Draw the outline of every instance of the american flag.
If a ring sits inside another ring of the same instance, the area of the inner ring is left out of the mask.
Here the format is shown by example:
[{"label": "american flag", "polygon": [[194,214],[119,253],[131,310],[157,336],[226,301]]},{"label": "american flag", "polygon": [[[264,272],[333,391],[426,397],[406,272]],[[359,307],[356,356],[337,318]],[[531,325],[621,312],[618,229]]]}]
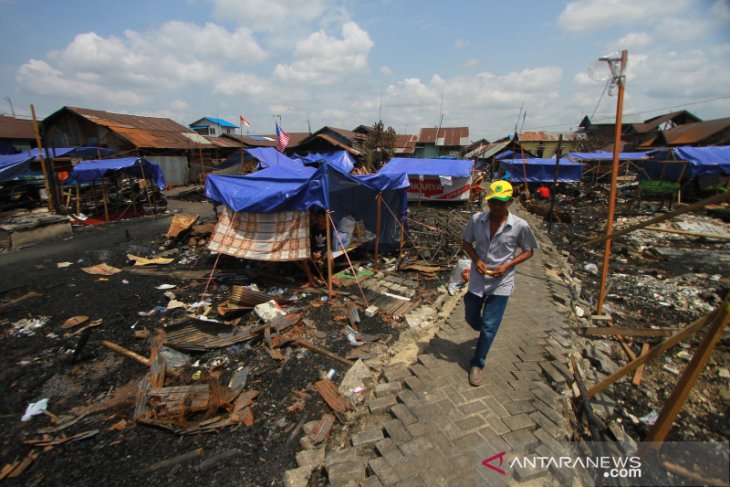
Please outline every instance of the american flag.
[{"label": "american flag", "polygon": [[277,149],[282,153],[287,146],[289,139],[289,135],[280,127],[278,123],[276,125],[276,132],[278,144],[277,145]]},{"label": "american flag", "polygon": [[239,115],[241,124],[242,124],[248,127],[251,127],[251,125],[250,121],[243,116],[241,115]]}]

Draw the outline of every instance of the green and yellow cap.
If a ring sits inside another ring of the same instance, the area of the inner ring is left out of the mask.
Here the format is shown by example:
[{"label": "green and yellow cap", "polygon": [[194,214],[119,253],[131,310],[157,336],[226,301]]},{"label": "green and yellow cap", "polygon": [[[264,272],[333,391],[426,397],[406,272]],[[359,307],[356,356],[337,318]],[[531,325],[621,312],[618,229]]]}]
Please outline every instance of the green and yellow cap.
[{"label": "green and yellow cap", "polygon": [[485,201],[489,200],[494,199],[505,202],[509,201],[513,195],[513,190],[512,186],[509,182],[500,180],[491,183],[488,190],[487,196],[485,197]]}]

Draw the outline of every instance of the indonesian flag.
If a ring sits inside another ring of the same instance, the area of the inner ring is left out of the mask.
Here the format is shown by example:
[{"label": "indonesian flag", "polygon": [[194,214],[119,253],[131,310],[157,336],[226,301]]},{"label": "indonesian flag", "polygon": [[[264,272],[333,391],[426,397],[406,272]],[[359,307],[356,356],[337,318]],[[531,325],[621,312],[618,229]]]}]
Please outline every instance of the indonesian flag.
[{"label": "indonesian flag", "polygon": [[240,123],[248,127],[251,127],[251,124],[248,119],[247,120],[244,116],[240,115]]}]

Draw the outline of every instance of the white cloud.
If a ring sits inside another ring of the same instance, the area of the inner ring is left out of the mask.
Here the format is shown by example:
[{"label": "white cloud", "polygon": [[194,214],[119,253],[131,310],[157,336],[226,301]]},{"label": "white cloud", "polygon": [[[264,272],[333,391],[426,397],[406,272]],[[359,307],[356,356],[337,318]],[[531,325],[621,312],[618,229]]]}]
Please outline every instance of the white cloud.
[{"label": "white cloud", "polygon": [[326,10],[326,4],[324,0],[310,0],[303,2],[296,0],[212,0],[213,6],[213,17],[222,21],[234,21],[255,31],[285,32],[293,25],[312,22],[320,18]]},{"label": "white cloud", "polygon": [[254,75],[243,73],[227,75],[215,83],[213,93],[231,96],[245,95],[254,96],[265,96],[271,92],[269,81]]},{"label": "white cloud", "polygon": [[454,41],[454,47],[459,48],[461,48],[466,46],[470,43],[469,42],[463,39],[459,38]]},{"label": "white cloud", "polygon": [[475,58],[471,58],[473,59],[469,59],[463,66],[466,68],[473,68],[479,65],[480,63],[479,59]]},{"label": "white cloud", "polygon": [[386,76],[391,76],[394,74],[392,69],[388,66],[387,65],[383,65],[380,69],[380,73]]},{"label": "white cloud", "polygon": [[669,17],[662,20],[656,29],[657,36],[669,42],[687,42],[704,38],[707,32],[710,28],[710,21],[706,20],[697,20],[686,18]]},{"label": "white cloud", "polygon": [[559,24],[568,31],[592,31],[608,29],[615,26],[623,26],[635,24],[645,24],[656,18],[659,11],[663,17],[681,12],[690,4],[691,0],[574,0],[567,4],[559,17]]},{"label": "white cloud", "polygon": [[332,84],[356,73],[366,72],[368,68],[368,54],[373,45],[368,33],[353,22],[347,22],[342,27],[342,40],[331,37],[321,30],[298,42],[294,52],[294,62],[288,65],[279,63],[274,70],[274,77],[287,82],[297,82],[311,84]]},{"label": "white cloud", "polygon": [[621,50],[627,49],[631,51],[635,49],[643,48],[651,44],[653,40],[651,35],[645,32],[632,32],[623,36],[613,43],[610,49]]}]

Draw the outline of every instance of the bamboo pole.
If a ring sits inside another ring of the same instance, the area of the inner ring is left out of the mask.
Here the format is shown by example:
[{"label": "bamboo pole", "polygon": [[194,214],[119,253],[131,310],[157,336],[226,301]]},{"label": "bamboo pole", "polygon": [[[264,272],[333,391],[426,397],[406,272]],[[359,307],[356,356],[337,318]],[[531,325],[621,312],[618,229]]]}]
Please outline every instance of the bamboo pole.
[{"label": "bamboo pole", "polygon": [[80,209],[80,187],[78,183],[78,181],[75,185],[76,193],[76,214],[79,215],[81,214]]},{"label": "bamboo pole", "polygon": [[30,107],[31,108],[33,127],[42,171],[44,178],[44,185],[47,196],[48,207],[50,212],[53,213],[54,209],[49,179],[42,147],[40,132],[37,121],[34,106],[32,103]]},{"label": "bamboo pole", "polygon": [[730,320],[730,293],[728,293],[713,320],[708,331],[695,352],[690,362],[666,402],[657,420],[648,434],[645,440],[653,449],[659,449],[664,441],[676,418],[681,410],[700,374],[705,368],[714,349],[721,337],[724,329]]},{"label": "bamboo pole", "polygon": [[331,242],[331,232],[330,225],[335,226],[331,219],[329,210],[326,210],[326,212],[328,223],[326,226],[327,264],[327,279],[328,295],[331,300],[333,293],[332,281],[333,267],[333,260]]},{"label": "bamboo pole", "polygon": [[102,197],[104,210],[105,217],[105,221],[108,222],[109,221],[109,217],[108,198],[108,192],[106,184],[103,187],[103,193]]},{"label": "bamboo pole", "polygon": [[381,219],[382,197],[382,192],[379,192],[377,196],[377,214],[376,233],[374,270],[377,272],[379,269],[379,246],[381,231]]},{"label": "bamboo pole", "polygon": [[[619,157],[621,145],[622,123],[622,117],[625,81],[624,74],[628,55],[626,50],[623,50],[621,54],[620,74],[616,81],[618,88],[618,95],[616,115],[616,124],[613,151],[613,160],[611,178],[611,191],[609,199],[609,207],[606,225],[606,235],[611,234],[615,215],[616,197]],[[602,314],[603,310],[603,305],[606,293],[606,285],[610,260],[611,244],[610,239],[605,242],[604,257],[601,278],[601,283],[596,314]]]}]

